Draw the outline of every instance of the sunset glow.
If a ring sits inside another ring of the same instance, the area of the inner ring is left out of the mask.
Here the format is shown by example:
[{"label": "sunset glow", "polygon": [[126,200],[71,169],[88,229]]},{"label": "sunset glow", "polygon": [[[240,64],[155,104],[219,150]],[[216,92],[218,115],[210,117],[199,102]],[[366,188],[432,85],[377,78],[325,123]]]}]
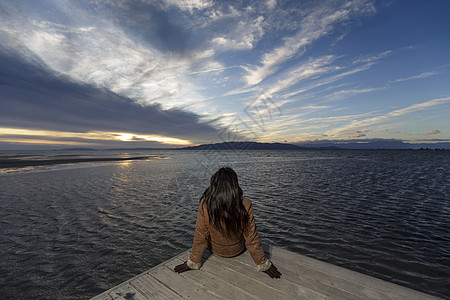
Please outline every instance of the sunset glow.
[{"label": "sunset glow", "polygon": [[[31,144],[64,145],[75,145],[92,146],[97,144],[90,142],[59,140],[58,139],[98,140],[107,141],[122,141],[126,142],[153,141],[163,144],[180,145],[190,145],[191,141],[155,135],[145,135],[129,133],[120,133],[96,131],[90,132],[65,132],[59,131],[39,130],[10,128],[0,128],[0,141],[7,142]],[[22,138],[14,138],[10,136],[19,136]]]}]

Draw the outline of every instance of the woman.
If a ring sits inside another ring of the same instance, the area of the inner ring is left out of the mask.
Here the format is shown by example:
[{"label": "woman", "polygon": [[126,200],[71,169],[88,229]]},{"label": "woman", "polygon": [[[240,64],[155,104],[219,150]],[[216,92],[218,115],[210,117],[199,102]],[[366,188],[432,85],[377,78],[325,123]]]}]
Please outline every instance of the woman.
[{"label": "woman", "polygon": [[256,227],[253,215],[253,209],[250,200],[243,196],[243,192],[239,186],[237,174],[231,168],[225,167],[216,172],[211,178],[210,185],[205,191],[200,202],[197,219],[192,250],[188,261],[175,267],[175,271],[179,273],[195,269],[196,270],[200,269],[202,256],[207,246],[214,254],[224,257],[232,257],[241,253],[245,250],[244,245],[248,250],[253,260],[257,266],[257,270],[264,272],[273,278],[280,278],[281,274],[277,269],[265,256]]}]

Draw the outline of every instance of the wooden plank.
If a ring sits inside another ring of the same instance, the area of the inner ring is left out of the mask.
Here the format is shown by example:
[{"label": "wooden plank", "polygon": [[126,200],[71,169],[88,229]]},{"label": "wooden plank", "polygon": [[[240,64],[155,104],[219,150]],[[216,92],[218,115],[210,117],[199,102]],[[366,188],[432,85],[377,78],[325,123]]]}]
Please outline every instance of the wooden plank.
[{"label": "wooden plank", "polygon": [[361,299],[361,298],[338,289],[337,288],[320,284],[316,281],[293,272],[287,268],[283,270],[283,274],[280,280],[271,278],[266,274],[255,270],[255,265],[250,256],[244,254],[233,259],[233,261],[227,261],[228,259],[217,257],[213,257],[211,260],[215,263],[218,259],[227,267],[241,274],[247,274],[249,276],[274,290],[276,290],[279,294],[278,298],[283,299],[326,299],[331,296],[334,299]]},{"label": "wooden plank", "polygon": [[205,263],[202,268],[204,270],[214,274],[221,274],[219,276],[230,284],[244,288],[255,297],[259,299],[291,299],[294,297],[298,299],[326,299],[326,296],[290,282],[283,279],[273,279],[267,276],[267,274],[258,272],[252,268],[239,266],[240,264],[234,259],[225,259],[213,255]]},{"label": "wooden plank", "polygon": [[291,252],[277,247],[273,247],[272,253],[274,257],[274,264],[278,260],[287,262],[291,265],[305,266],[344,280],[352,284],[364,287],[364,291],[367,293],[376,292],[384,293],[388,299],[394,299],[416,300],[427,299],[439,299],[439,298],[411,289],[395,284],[357,272],[334,265],[318,260]]},{"label": "wooden plank", "polygon": [[280,270],[284,274],[291,274],[289,278],[299,278],[299,280],[310,282],[309,286],[312,288],[316,286],[314,289],[318,289],[318,288],[326,290],[330,293],[335,293],[343,295],[342,299],[358,299],[365,298],[383,300],[387,298],[387,294],[370,287],[365,286],[354,283],[328,273],[323,272],[301,265],[299,265],[294,262],[284,260],[279,257],[275,257],[274,263]]},{"label": "wooden plank", "polygon": [[165,266],[161,266],[161,267],[149,270],[148,274],[156,279],[163,284],[168,288],[184,298],[201,299],[221,299],[199,283],[190,280],[186,280],[186,277],[179,274]]},{"label": "wooden plank", "polygon": [[[235,285],[233,285],[222,279],[221,274],[213,273],[209,272],[202,267],[200,271],[190,271],[179,274],[181,276],[186,279],[200,284],[211,293],[214,293],[217,297],[225,299],[240,299],[244,297],[248,299],[252,298],[256,300],[255,296],[245,290],[245,289]],[[168,266],[171,270],[177,264],[169,264]],[[177,263],[183,263],[180,259]]]},{"label": "wooden plank", "polygon": [[180,295],[173,291],[157,279],[147,274],[145,274],[131,281],[130,284],[144,296],[148,299],[182,299],[181,295]]},{"label": "wooden plank", "polygon": [[[272,257],[273,263],[278,267],[283,274],[283,277],[294,283],[299,282],[313,290],[325,292],[327,296],[333,295],[333,298],[340,299],[359,299],[363,298],[378,299],[386,299],[386,294],[362,286],[356,285],[353,283],[331,275],[330,274],[312,269],[303,265],[298,265],[293,258],[287,259],[280,255]],[[243,256],[245,255],[235,258],[250,267],[254,267],[254,263],[250,256]]]},{"label": "wooden plank", "polygon": [[96,296],[91,298],[90,300],[107,300],[114,299],[114,298],[108,294],[111,292],[117,289],[119,289],[126,285],[127,285],[134,280],[146,275],[150,270],[155,269],[156,269],[171,261],[172,260],[177,258],[177,256],[186,256],[191,251],[187,250],[174,257],[170,258],[170,259],[159,264],[155,266],[151,269],[147,270],[120,284],[116,286],[111,288],[104,292]]}]

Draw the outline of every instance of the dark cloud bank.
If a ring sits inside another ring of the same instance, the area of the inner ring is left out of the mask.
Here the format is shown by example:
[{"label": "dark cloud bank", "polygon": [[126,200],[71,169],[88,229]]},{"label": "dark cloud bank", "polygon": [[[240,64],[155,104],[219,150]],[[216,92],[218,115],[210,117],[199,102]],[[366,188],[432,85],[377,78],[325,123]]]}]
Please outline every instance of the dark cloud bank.
[{"label": "dark cloud bank", "polygon": [[164,110],[158,105],[142,106],[136,103],[131,99],[123,97],[105,89],[72,81],[69,77],[54,73],[40,60],[27,51],[16,52],[0,49],[0,127],[7,127],[80,132],[95,131],[128,132],[142,134],[155,134],[191,140],[198,142],[209,141],[217,137],[218,129],[211,124],[201,123],[198,115],[178,109]]},{"label": "dark cloud bank", "polygon": [[162,3],[154,2],[138,2],[140,1],[131,2],[123,1],[119,3],[109,2],[97,2],[91,3],[87,9],[93,9],[98,13],[106,16],[111,19],[130,35],[137,37],[140,40],[144,41],[160,51],[166,51],[181,54],[197,46],[192,42],[186,37],[193,34],[191,30],[185,25],[188,21],[183,13],[176,9],[165,7]]}]

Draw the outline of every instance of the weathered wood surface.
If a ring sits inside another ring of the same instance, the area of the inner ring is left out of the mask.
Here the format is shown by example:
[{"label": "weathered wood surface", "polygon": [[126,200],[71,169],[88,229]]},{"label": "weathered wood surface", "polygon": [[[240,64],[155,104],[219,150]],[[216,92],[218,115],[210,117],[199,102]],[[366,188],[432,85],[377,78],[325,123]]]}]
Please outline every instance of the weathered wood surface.
[{"label": "weathered wood surface", "polygon": [[191,271],[179,274],[173,271],[174,266],[186,261],[190,251],[184,252],[137,276],[91,299],[94,300],[114,300],[177,299],[181,298],[198,299],[364,299],[399,299],[412,300],[439,299],[429,295],[356,272],[275,247],[263,245],[265,252],[283,274],[281,279],[272,279],[264,273],[256,272],[254,264],[248,252],[233,258],[222,258],[210,253],[204,253],[204,263],[200,271]]}]

